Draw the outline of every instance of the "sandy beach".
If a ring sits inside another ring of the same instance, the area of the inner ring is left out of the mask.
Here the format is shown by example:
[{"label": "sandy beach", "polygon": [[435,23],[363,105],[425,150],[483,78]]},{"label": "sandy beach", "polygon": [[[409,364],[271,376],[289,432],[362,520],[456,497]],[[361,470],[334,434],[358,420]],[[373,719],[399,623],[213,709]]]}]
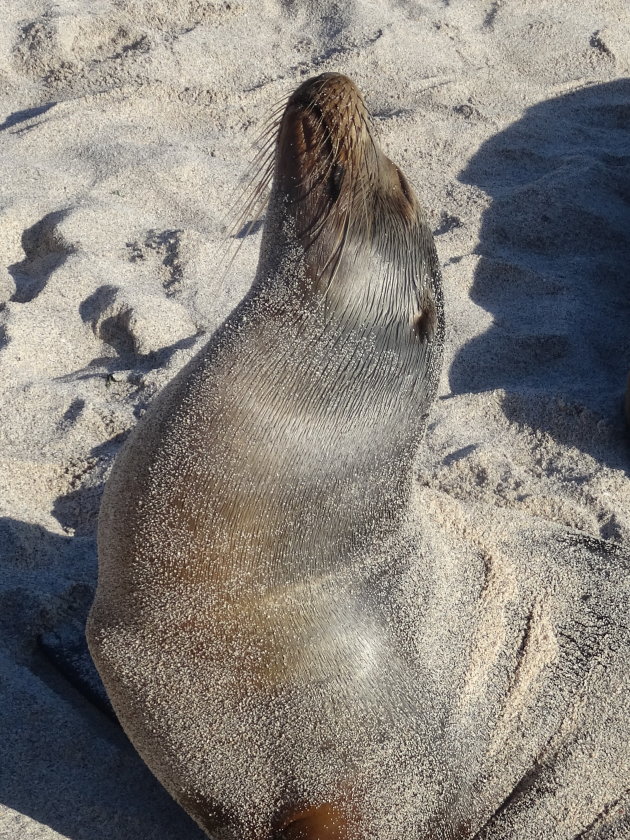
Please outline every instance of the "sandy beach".
[{"label": "sandy beach", "polygon": [[[258,256],[260,230],[244,237],[228,273],[216,268],[232,244],[227,231],[260,133],[277,107],[305,78],[332,70],[350,76],[366,96],[384,152],[403,169],[427,210],[442,265],[448,341],[440,389],[418,459],[412,520],[417,561],[401,573],[400,613],[414,628],[419,660],[453,699],[465,774],[442,780],[472,822],[462,838],[623,840],[630,837],[628,578],[630,563],[630,451],[622,404],[630,365],[630,7],[626,0],[393,0],[218,2],[196,0],[3,0],[0,33],[0,729],[0,839],[5,840],[192,840],[203,835],[154,779],[116,724],[63,676],[38,641],[65,626],[81,627],[93,596],[97,571],[95,532],[103,484],[124,438],[153,397],[198,350],[250,287]],[[484,773],[487,797],[476,812],[460,791]],[[473,735],[500,706],[504,712],[478,749]],[[431,607],[418,609],[428,574],[431,560]]]}]

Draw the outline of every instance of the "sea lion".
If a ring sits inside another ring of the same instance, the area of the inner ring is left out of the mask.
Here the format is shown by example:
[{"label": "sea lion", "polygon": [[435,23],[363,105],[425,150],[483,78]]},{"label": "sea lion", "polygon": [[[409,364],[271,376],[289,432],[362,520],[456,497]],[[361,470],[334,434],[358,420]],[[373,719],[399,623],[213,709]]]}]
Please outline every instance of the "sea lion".
[{"label": "sea lion", "polygon": [[117,459],[104,492],[98,530],[99,580],[87,628],[90,649],[122,725],[155,775],[209,835],[228,838],[304,838],[336,840],[368,836],[371,802],[381,750],[403,741],[415,708],[413,679],[379,605],[371,602],[359,570],[361,557],[392,536],[404,515],[411,487],[412,464],[437,387],[445,331],[440,274],[433,238],[415,194],[400,169],[379,150],[370,114],[356,86],[343,75],[327,73],[304,82],[289,98],[275,140],[272,187],[263,231],[259,264],[251,290],[199,353],[161,393],[138,424]]}]

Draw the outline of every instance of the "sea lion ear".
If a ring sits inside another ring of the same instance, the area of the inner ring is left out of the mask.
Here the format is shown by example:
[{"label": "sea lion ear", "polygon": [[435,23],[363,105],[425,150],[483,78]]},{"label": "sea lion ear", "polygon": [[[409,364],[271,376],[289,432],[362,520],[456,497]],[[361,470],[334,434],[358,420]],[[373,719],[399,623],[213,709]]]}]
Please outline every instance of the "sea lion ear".
[{"label": "sea lion ear", "polygon": [[292,812],[286,818],[279,829],[273,835],[273,840],[357,840],[357,836],[350,823],[346,814],[337,806],[331,803],[323,803],[323,804]]}]

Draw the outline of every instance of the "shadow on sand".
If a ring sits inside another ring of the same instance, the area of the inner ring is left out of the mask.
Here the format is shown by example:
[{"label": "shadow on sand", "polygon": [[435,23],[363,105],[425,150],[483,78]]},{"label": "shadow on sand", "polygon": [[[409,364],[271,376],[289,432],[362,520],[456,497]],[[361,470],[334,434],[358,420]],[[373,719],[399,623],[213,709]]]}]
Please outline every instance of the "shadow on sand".
[{"label": "shadow on sand", "polygon": [[[66,537],[37,525],[0,517],[0,572],[3,582],[0,592],[0,671],[2,687],[0,729],[3,733],[3,755],[0,776],[0,803],[52,829],[71,840],[201,840],[203,835],[154,779],[117,724],[98,707],[101,687],[84,644],[84,628],[96,581],[96,547],[93,535]],[[16,815],[15,836],[22,829]]]},{"label": "shadow on sand", "polygon": [[483,218],[478,249],[480,257],[471,293],[472,300],[495,316],[491,328],[462,347],[449,370],[452,393],[505,389],[504,411],[511,421],[548,433],[561,443],[576,446],[612,467],[627,469],[628,455],[624,442],[622,399],[630,358],[630,79],[587,87],[529,108],[522,118],[483,144],[460,175],[461,181],[475,185],[491,196],[493,201]]}]

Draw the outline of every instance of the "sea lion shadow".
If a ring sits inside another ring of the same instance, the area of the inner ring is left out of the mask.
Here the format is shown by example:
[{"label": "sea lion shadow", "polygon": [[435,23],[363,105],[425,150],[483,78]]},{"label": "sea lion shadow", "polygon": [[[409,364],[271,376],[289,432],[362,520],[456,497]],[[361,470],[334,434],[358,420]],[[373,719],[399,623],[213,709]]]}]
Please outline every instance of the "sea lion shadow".
[{"label": "sea lion shadow", "polygon": [[460,181],[474,185],[493,198],[482,220],[477,252],[479,257],[471,293],[472,301],[495,316],[491,327],[459,349],[448,374],[453,393],[505,390],[503,408],[510,421],[547,433],[559,442],[576,446],[611,466],[627,470],[628,456],[623,427],[622,405],[625,382],[630,365],[630,159],[627,142],[630,119],[630,80],[625,79],[586,87],[530,107],[522,118],[484,143],[460,174]]},{"label": "sea lion shadow", "polygon": [[[0,723],[3,733],[3,758],[0,776],[0,803],[72,840],[125,840],[132,836],[141,840],[164,837],[179,840],[203,837],[200,832],[157,782],[119,728],[100,710],[88,688],[69,677],[54,659],[55,640],[63,643],[65,660],[76,641],[72,628],[81,635],[96,580],[96,547],[93,537],[67,537],[37,525],[6,517],[0,518],[0,566],[4,583],[0,591],[0,670],[3,686]],[[20,832],[19,817],[14,831]]]}]

